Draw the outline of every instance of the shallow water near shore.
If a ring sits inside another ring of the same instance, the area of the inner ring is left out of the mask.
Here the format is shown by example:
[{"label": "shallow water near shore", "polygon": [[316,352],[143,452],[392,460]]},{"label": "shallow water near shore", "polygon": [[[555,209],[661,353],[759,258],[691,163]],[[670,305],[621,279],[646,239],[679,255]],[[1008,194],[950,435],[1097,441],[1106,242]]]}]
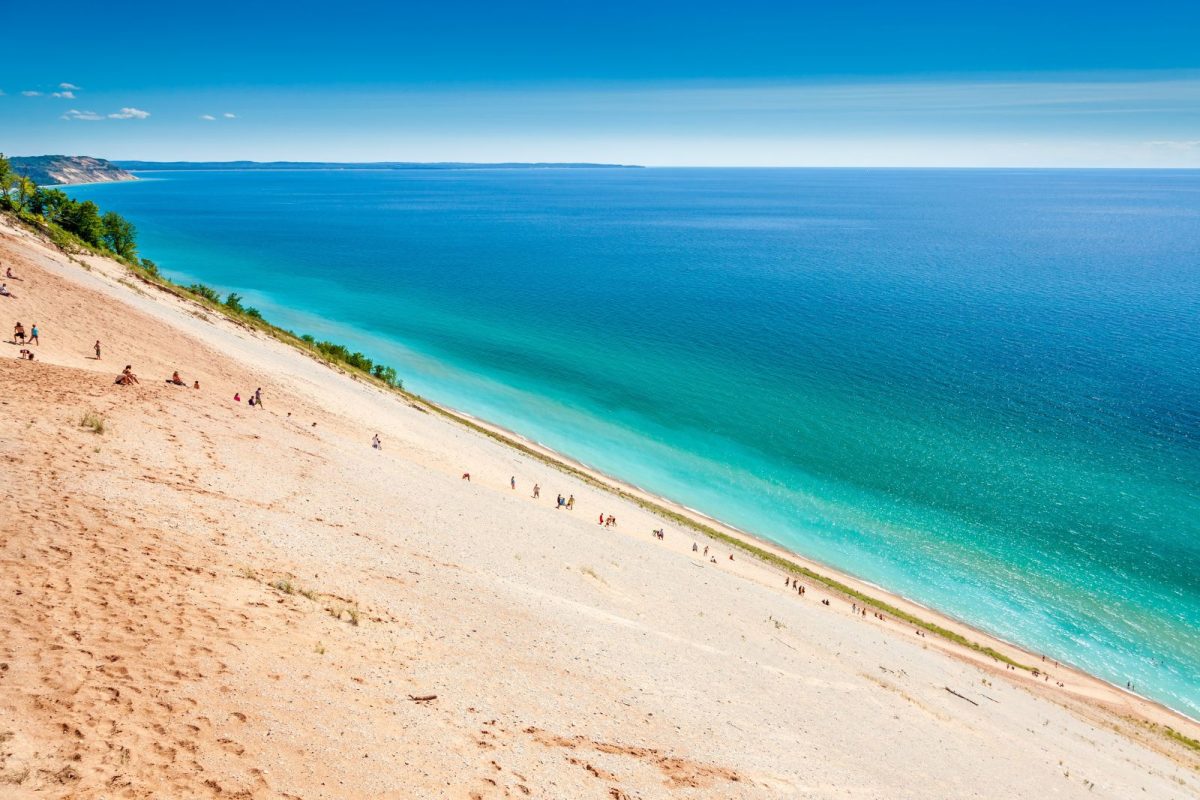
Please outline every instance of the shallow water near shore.
[{"label": "shallow water near shore", "polygon": [[592,466],[1023,644],[1200,718],[1200,173],[1163,171],[781,170],[651,169],[466,171],[144,173],[140,182],[70,187],[136,223],[142,251],[174,279],[238,291],[279,325],[345,343],[396,367],[411,390],[519,432]]}]

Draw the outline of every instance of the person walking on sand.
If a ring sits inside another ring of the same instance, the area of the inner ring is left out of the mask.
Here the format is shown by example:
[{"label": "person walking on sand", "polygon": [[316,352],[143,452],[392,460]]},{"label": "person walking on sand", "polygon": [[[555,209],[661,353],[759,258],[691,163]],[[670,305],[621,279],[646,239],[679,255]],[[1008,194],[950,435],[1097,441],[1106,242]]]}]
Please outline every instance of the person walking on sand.
[{"label": "person walking on sand", "polygon": [[515,490],[515,476],[511,476],[510,479],[510,486],[511,490]]},{"label": "person walking on sand", "polygon": [[96,340],[94,345],[94,349],[96,360],[101,360],[101,345],[100,340]]},{"label": "person walking on sand", "polygon": [[261,392],[261,387],[257,388],[254,395],[255,404],[261,411],[262,407]]},{"label": "person walking on sand", "polygon": [[373,438],[372,443],[372,447],[378,450],[382,450],[382,445],[380,437],[378,433],[376,433]]},{"label": "person walking on sand", "polygon": [[540,485],[536,483],[533,488],[532,497],[537,500],[540,496]]},{"label": "person walking on sand", "polygon": [[572,493],[569,497],[566,503],[566,508],[572,511],[575,503],[575,499]]},{"label": "person walking on sand", "polygon": [[40,347],[39,334],[39,330],[37,324],[35,323],[31,325],[30,334],[28,338],[28,343],[36,344]]},{"label": "person walking on sand", "polygon": [[600,513],[599,518],[599,525],[604,525],[605,517],[603,513]]}]

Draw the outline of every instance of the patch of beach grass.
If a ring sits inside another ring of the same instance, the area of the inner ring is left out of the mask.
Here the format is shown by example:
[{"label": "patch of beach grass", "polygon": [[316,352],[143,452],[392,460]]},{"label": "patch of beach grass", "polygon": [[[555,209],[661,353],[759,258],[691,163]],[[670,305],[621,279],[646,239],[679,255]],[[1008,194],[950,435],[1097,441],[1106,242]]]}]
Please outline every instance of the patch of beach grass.
[{"label": "patch of beach grass", "polygon": [[82,417],[79,423],[80,427],[88,428],[93,432],[97,434],[103,434],[106,429],[106,421],[97,411],[88,411]]},{"label": "patch of beach grass", "polygon": [[1163,725],[1163,732],[1167,738],[1178,743],[1191,750],[1200,753],[1200,740],[1192,738],[1170,727]]},{"label": "patch of beach grass", "polygon": [[270,583],[270,586],[286,594],[291,595],[295,593],[295,589],[289,580],[285,579],[278,579]]},{"label": "patch of beach grass", "polygon": [[336,603],[326,608],[328,612],[335,620],[342,621],[344,617],[351,625],[356,626],[360,625],[360,613],[357,605],[353,605],[342,603]]},{"label": "patch of beach grass", "polygon": [[606,581],[601,576],[597,574],[595,570],[589,566],[584,566],[579,568],[581,573],[586,576],[591,578],[601,584],[607,585]]}]

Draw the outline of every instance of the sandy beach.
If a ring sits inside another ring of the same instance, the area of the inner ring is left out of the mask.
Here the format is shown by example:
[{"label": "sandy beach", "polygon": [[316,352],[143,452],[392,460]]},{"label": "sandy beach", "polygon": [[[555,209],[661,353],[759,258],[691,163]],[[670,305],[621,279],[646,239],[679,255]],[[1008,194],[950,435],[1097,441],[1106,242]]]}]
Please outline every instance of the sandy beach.
[{"label": "sandy beach", "polygon": [[[0,223],[0,264],[21,277],[0,300],[0,453],[8,476],[0,495],[0,591],[8,603],[0,625],[0,797],[495,798],[855,798],[1200,798],[1200,753],[1166,731],[1200,740],[1200,725],[1164,707],[706,519],[700,522],[997,651],[1021,669],[868,609],[817,581],[802,578],[803,596],[779,568],[654,513],[650,503],[687,517],[692,513],[572,464],[574,475],[547,462],[562,458],[525,442],[526,453],[453,417],[318,362],[287,345],[138,280],[114,261],[67,256],[7,221]],[[34,362],[19,360],[11,333],[16,320],[41,332]],[[141,380],[137,386],[113,385],[126,363]],[[554,507],[558,494],[576,498],[571,512]],[[260,386],[262,408],[244,402]],[[187,386],[166,382],[177,369]]]}]

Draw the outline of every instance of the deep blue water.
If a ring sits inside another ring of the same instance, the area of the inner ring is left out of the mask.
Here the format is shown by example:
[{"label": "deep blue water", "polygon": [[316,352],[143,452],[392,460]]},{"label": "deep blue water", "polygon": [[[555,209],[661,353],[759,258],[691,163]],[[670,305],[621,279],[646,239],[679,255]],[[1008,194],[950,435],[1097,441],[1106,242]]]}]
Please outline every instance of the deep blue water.
[{"label": "deep blue water", "polygon": [[1200,171],[650,170],[145,173],[143,182],[71,188],[134,220],[144,252],[174,278],[237,291],[283,326],[344,342],[396,367],[412,390],[516,430],[580,460],[1122,685],[1126,682],[1179,710],[1200,717]]}]

